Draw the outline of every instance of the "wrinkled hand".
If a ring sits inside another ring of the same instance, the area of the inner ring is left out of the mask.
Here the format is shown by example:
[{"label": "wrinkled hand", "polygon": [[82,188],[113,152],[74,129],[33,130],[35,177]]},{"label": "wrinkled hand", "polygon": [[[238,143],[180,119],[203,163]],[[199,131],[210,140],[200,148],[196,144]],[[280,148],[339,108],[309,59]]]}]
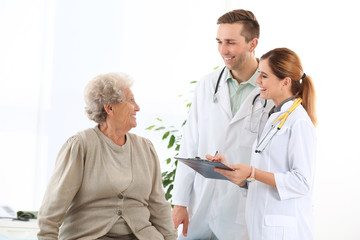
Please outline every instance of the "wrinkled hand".
[{"label": "wrinkled hand", "polygon": [[188,211],[187,211],[186,207],[182,206],[175,205],[172,211],[172,217],[175,227],[176,231],[180,224],[183,224],[183,230],[182,232],[185,237],[187,236],[187,233],[189,221]]}]

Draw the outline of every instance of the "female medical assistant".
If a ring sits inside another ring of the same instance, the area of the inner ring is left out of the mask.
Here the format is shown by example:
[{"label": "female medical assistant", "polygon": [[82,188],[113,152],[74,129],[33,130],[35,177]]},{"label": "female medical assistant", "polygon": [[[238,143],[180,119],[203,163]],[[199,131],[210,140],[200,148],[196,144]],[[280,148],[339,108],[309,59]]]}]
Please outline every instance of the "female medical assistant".
[{"label": "female medical assistant", "polygon": [[[247,181],[248,188],[245,215],[250,240],[267,239],[305,240],[313,239],[313,224],[312,201],[316,147],[316,136],[315,132],[316,116],[314,109],[314,88],[310,77],[303,73],[299,57],[292,51],[285,48],[271,50],[260,59],[260,74],[256,82],[260,85],[260,98],[272,99],[276,105],[275,112],[271,114],[261,134],[259,134],[254,145],[250,166],[243,164],[229,165],[236,170],[232,172],[218,169],[216,171],[222,173],[233,182],[241,186]],[[225,156],[217,155],[214,160],[225,162]],[[281,121],[275,121],[283,115],[285,119],[281,127]],[[302,97],[303,105],[295,104],[301,102]]]},{"label": "female medical assistant", "polygon": [[[261,153],[253,153],[251,164],[254,168],[274,174],[274,179],[276,184],[276,188],[258,181],[248,182],[249,187],[247,198],[245,216],[250,239],[313,239],[313,234],[312,195],[313,187],[316,140],[314,126],[302,105],[300,105],[290,114],[283,126],[270,141]],[[261,137],[257,141],[256,145],[261,141],[270,130],[274,121],[291,107],[294,101],[290,100],[282,106],[280,112],[273,113],[268,120]]]}]

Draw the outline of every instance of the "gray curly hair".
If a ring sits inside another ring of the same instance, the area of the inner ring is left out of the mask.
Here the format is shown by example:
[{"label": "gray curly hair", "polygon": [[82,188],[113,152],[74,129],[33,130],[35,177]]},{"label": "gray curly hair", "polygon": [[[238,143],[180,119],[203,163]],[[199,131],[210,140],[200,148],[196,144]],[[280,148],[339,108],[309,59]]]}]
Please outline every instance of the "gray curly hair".
[{"label": "gray curly hair", "polygon": [[123,90],[131,87],[133,83],[133,79],[125,73],[108,73],[106,74],[101,74],[92,79],[85,87],[84,95],[84,99],[86,104],[85,109],[87,115],[89,119],[94,121],[100,123],[106,120],[107,114],[104,108],[104,104],[112,104],[121,102],[125,100],[125,96]]}]

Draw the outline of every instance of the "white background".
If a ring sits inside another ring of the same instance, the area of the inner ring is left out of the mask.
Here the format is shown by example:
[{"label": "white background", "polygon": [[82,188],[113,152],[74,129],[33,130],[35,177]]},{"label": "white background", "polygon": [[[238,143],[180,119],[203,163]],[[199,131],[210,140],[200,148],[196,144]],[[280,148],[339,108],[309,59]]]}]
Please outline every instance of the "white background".
[{"label": "white background", "polygon": [[135,80],[133,91],[141,109],[138,115],[138,127],[131,131],[148,138],[155,144],[161,161],[171,155],[159,135],[144,129],[156,122],[155,117],[163,118],[165,125],[179,126],[186,117],[184,102],[178,95],[190,92],[193,87],[190,83],[223,63],[218,55],[216,42],[217,18],[227,11],[239,8],[249,9],[255,13],[261,26],[261,36],[256,53],[258,57],[276,47],[287,47],[297,52],[302,60],[305,72],[313,77],[318,95],[318,112],[319,116],[317,173],[315,193],[316,239],[360,239],[360,230],[357,223],[360,219],[359,155],[358,94],[360,83],[357,72],[360,40],[358,26],[360,18],[356,1],[322,1],[254,0],[250,1],[180,0],[0,0],[0,204],[10,205],[15,210],[37,210],[39,206],[58,151],[67,138],[79,131],[95,125],[84,114],[83,90],[86,83],[96,75],[113,71],[122,71],[131,75]]}]

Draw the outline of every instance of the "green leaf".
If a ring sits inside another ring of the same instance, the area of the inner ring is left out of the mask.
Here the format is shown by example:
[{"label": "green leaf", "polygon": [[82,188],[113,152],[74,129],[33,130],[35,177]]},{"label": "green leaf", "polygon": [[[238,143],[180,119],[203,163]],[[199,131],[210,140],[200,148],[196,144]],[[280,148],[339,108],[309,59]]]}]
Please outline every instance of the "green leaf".
[{"label": "green leaf", "polygon": [[166,172],[162,172],[162,177],[166,176],[168,173],[168,171],[164,171]]},{"label": "green leaf", "polygon": [[175,149],[175,151],[179,151],[180,147],[180,143],[179,145],[178,143]]},{"label": "green leaf", "polygon": [[156,118],[156,120],[161,121],[163,120],[160,118]]},{"label": "green leaf", "polygon": [[171,162],[171,158],[167,158],[166,161],[167,164],[170,164]]},{"label": "green leaf", "polygon": [[214,66],[214,70],[218,69],[219,67],[220,66],[216,66],[215,68]]},{"label": "green leaf", "polygon": [[193,84],[199,82],[195,80],[196,81],[191,81],[190,84]]},{"label": "green leaf", "polygon": [[162,140],[166,139],[168,137],[170,133],[170,131],[168,131],[163,135]]},{"label": "green leaf", "polygon": [[169,173],[165,176],[168,178],[169,179],[174,176],[174,172],[173,171]]},{"label": "green leaf", "polygon": [[166,200],[168,200],[172,198],[172,194],[171,196],[170,192],[166,192],[165,196]]},{"label": "green leaf", "polygon": [[159,127],[155,129],[157,131],[165,129],[165,127],[161,126],[163,127]]},{"label": "green leaf", "polygon": [[151,125],[153,126],[149,126],[149,127],[145,129],[148,130],[153,130],[151,129],[155,127],[155,125]]},{"label": "green leaf", "polygon": [[171,199],[172,195],[171,192],[173,188],[173,185],[169,185],[169,186],[165,194],[165,196],[166,200],[167,200]]},{"label": "green leaf", "polygon": [[174,145],[175,141],[175,136],[173,135],[171,135],[169,143],[167,148],[169,149],[170,148]]},{"label": "green leaf", "polygon": [[172,180],[168,179],[167,179],[163,181],[163,187],[165,188],[170,184],[172,183]]}]

